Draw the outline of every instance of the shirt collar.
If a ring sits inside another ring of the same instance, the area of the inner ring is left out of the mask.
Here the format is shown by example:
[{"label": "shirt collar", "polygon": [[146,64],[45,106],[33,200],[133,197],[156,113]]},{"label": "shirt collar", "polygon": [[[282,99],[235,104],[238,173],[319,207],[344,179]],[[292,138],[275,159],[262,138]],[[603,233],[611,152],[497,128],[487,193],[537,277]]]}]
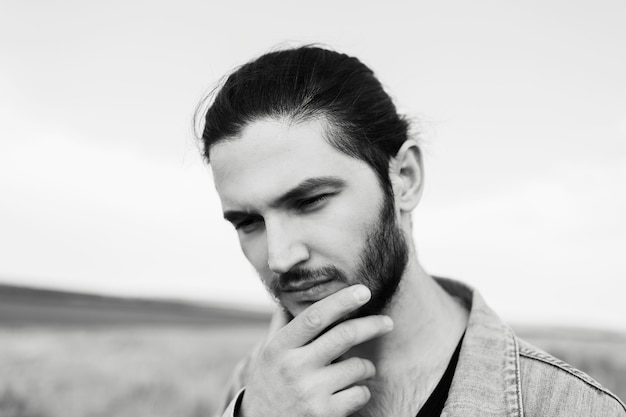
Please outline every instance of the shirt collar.
[{"label": "shirt collar", "polygon": [[441,415],[446,416],[482,417],[486,416],[501,417],[523,417],[520,374],[519,351],[516,339],[513,332],[487,305],[479,293],[471,288],[459,282],[436,277],[437,282],[451,295],[458,298],[468,309],[470,313],[467,327],[454,377],[445,406]]}]

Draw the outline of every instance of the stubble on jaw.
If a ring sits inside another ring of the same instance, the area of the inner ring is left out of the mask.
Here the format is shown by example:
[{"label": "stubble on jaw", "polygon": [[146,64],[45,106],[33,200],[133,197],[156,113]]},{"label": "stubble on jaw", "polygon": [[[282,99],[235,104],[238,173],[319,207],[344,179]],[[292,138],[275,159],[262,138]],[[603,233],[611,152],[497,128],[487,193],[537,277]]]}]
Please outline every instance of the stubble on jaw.
[{"label": "stubble on jaw", "polygon": [[280,300],[280,295],[289,281],[296,282],[319,279],[320,277],[329,278],[348,285],[363,284],[369,288],[372,294],[370,301],[363,306],[334,323],[329,329],[344,321],[360,317],[381,314],[388,310],[398,289],[408,261],[409,250],[406,239],[396,219],[393,197],[384,192],[384,196],[377,220],[370,228],[366,237],[364,247],[359,256],[359,264],[353,280],[350,280],[345,272],[334,266],[329,266],[313,269],[308,269],[300,267],[283,274],[276,274],[266,286],[269,292],[281,307],[289,319],[293,319],[293,315]]}]

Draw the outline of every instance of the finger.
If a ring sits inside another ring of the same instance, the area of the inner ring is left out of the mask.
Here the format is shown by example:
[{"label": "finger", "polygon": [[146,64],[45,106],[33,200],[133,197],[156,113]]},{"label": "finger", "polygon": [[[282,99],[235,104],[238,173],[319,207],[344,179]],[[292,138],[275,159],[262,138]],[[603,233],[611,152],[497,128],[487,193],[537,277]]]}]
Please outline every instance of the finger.
[{"label": "finger", "polygon": [[393,321],[387,316],[367,316],[359,318],[348,320],[337,325],[308,345],[302,348],[310,355],[312,363],[322,366],[327,364],[336,359],[353,347],[372,339],[384,335],[393,329]]},{"label": "finger", "polygon": [[372,362],[368,360],[356,357],[352,357],[343,361],[332,364],[320,370],[319,375],[324,379],[323,383],[327,386],[329,393],[335,393],[345,389],[363,380],[374,377],[376,373],[376,369]]},{"label": "finger", "polygon": [[349,416],[362,408],[367,404],[371,397],[371,393],[367,387],[362,385],[357,385],[338,392],[331,397],[330,403],[331,409],[338,410],[338,415],[343,416]]},{"label": "finger", "polygon": [[363,285],[354,285],[340,290],[323,299],[318,301],[310,306],[279,331],[275,340],[281,347],[288,348],[295,348],[303,346],[320,334],[329,326],[347,314],[355,310],[366,303],[371,298],[371,293],[368,288]]}]

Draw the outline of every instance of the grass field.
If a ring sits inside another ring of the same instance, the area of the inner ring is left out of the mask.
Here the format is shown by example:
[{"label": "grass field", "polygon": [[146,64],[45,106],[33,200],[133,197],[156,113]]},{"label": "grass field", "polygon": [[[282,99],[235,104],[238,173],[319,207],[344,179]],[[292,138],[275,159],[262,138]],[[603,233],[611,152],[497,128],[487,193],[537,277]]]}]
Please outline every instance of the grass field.
[{"label": "grass field", "polygon": [[124,328],[85,330],[66,328],[46,328],[0,329],[0,417],[146,417],[150,416],[209,417],[216,406],[215,402],[236,362],[264,332],[258,326],[247,328],[150,328],[146,329]]},{"label": "grass field", "polygon": [[[120,302],[113,300],[91,300],[64,296],[60,298],[46,296],[4,297],[0,290],[0,417],[207,417],[212,415],[234,365],[265,333],[265,323],[257,318],[251,319],[241,312],[227,313],[212,309],[184,308],[174,304]],[[589,374],[622,398],[626,398],[626,335],[583,329],[549,329],[534,327],[516,327],[519,335]]]}]

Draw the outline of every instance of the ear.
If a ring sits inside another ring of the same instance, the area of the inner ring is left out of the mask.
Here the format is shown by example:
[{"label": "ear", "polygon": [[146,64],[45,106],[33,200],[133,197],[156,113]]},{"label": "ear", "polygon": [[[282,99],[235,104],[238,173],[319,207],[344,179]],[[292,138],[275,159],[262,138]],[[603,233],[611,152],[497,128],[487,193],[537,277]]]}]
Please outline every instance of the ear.
[{"label": "ear", "polygon": [[417,142],[412,139],[406,140],[390,163],[390,177],[393,188],[396,207],[402,212],[410,212],[416,207],[420,200],[423,187],[423,169],[421,153]]}]

